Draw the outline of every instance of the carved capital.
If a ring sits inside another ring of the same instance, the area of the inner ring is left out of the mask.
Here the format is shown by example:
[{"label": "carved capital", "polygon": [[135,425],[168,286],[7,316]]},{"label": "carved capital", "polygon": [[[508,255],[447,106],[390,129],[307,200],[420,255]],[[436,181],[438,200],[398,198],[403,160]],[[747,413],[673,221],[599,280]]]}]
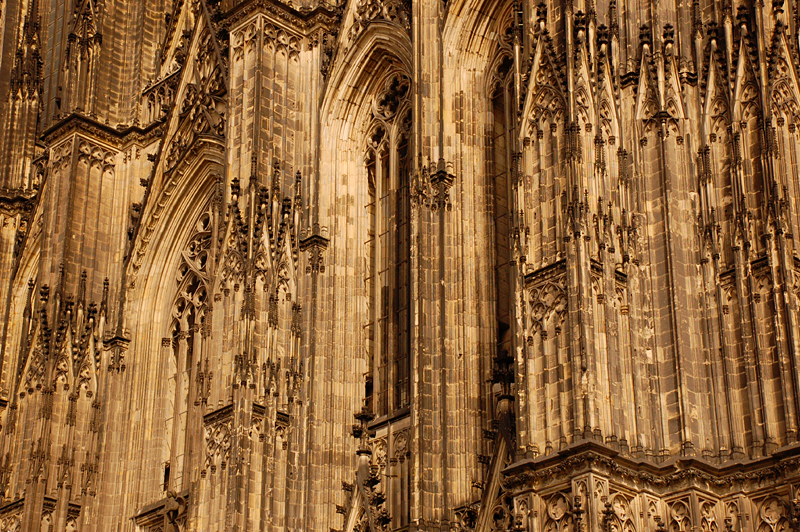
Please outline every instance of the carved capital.
[{"label": "carved capital", "polygon": [[329,240],[327,237],[327,229],[320,227],[318,223],[315,223],[312,230],[305,235],[300,241],[300,251],[309,251],[309,261],[306,269],[306,273],[325,273],[324,255],[323,255],[329,244]]}]

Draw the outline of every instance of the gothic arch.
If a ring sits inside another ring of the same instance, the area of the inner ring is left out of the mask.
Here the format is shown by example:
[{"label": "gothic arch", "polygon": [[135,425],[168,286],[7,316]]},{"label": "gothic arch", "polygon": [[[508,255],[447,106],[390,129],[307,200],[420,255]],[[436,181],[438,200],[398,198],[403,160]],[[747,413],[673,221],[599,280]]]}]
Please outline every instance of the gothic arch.
[{"label": "gothic arch", "polygon": [[733,120],[746,121],[760,113],[760,105],[758,96],[759,90],[756,82],[751,79],[747,79],[737,85],[733,100],[732,113]]},{"label": "gothic arch", "polygon": [[[344,184],[355,194],[357,205],[366,205],[367,181],[363,158],[365,142],[370,129],[375,123],[374,110],[374,99],[388,81],[399,76],[411,79],[412,66],[410,42],[407,35],[380,23],[373,23],[366,28],[358,46],[350,49],[340,63],[341,67],[334,69],[320,112],[323,138],[338,139],[332,145],[321,150],[321,168],[326,168],[334,176],[344,176],[348,179]],[[338,187],[329,181],[322,184],[320,192],[321,209]],[[409,86],[409,98],[413,92],[413,86]],[[405,108],[396,110],[404,112]]]},{"label": "gothic arch", "polygon": [[[127,266],[128,286],[127,303],[140,312],[156,312],[169,306],[167,300],[174,297],[174,290],[168,290],[170,282],[174,283],[175,275],[183,258],[182,247],[173,246],[174,242],[187,242],[197,221],[207,209],[211,196],[217,193],[218,180],[222,170],[221,156],[200,157],[184,171],[180,171],[168,181],[158,197],[152,198],[153,207],[146,210],[138,240],[133,246],[134,256]],[[154,330],[153,322],[149,322],[144,334]],[[137,252],[142,254],[140,263],[135,262]],[[159,336],[153,342],[161,341]],[[142,279],[141,287],[137,279]],[[209,292],[214,288],[209,286]]]},{"label": "gothic arch", "polygon": [[509,75],[513,66],[513,56],[511,50],[499,45],[493,56],[487,64],[486,74],[484,80],[485,92],[490,99],[495,96],[498,90],[511,83],[511,80]]},{"label": "gothic arch", "polygon": [[443,31],[444,50],[455,50],[457,55],[456,62],[461,64],[463,68],[483,72],[487,67],[495,52],[498,37],[502,38],[513,21],[513,2],[506,0],[452,0],[448,3],[447,14]]},{"label": "gothic arch", "polygon": [[375,89],[376,78],[380,79],[394,71],[402,71],[408,75],[413,71],[412,46],[407,34],[394,25],[379,21],[370,24],[363,32],[355,46],[350,47],[337,62],[332,72],[321,107],[320,115],[324,124],[328,120],[352,120],[358,109],[363,107],[364,101]]},{"label": "gothic arch", "polygon": [[[367,125],[363,130],[364,144],[368,146],[378,141],[376,137],[380,129],[384,130],[387,136],[386,141],[396,143],[402,138],[410,141],[411,111],[410,99],[411,81],[402,71],[395,71],[381,78],[381,83],[377,84],[378,90],[372,99],[368,111],[372,112],[365,117]],[[380,101],[381,95],[389,95],[392,101]],[[363,133],[356,128],[356,134]]]},{"label": "gothic arch", "polygon": [[[201,264],[206,261],[198,252],[205,252],[191,237],[197,237],[197,227],[203,224],[204,216],[221,192],[222,153],[210,150],[200,154],[186,167],[180,167],[168,177],[160,195],[152,198],[151,209],[146,210],[141,229],[133,248],[133,257],[127,266],[126,315],[149,316],[147,320],[137,322],[130,332],[131,344],[128,364],[139,366],[131,376],[138,381],[137,385],[150,396],[155,397],[168,386],[170,363],[164,358],[176,339],[172,333],[186,334],[185,328],[175,332],[175,323],[184,317],[175,314],[176,305],[193,297],[203,297],[205,302],[209,301],[214,288],[203,274]],[[146,470],[162,460],[162,454],[147,446],[153,446],[154,442],[140,440],[130,442],[135,456],[140,456],[142,470]],[[165,405],[151,404],[142,421],[155,433],[163,434],[166,418],[162,419],[160,413],[167,415]],[[155,501],[162,496],[163,485],[158,478],[150,476],[152,484],[142,487],[147,497]],[[205,224],[210,226],[211,220],[206,220]],[[136,253],[140,253],[138,263]]]},{"label": "gothic arch", "polygon": [[797,101],[797,96],[789,79],[785,78],[781,78],[772,86],[771,102],[773,109],[773,115],[777,117],[783,116],[793,122],[800,120],[800,106]]},{"label": "gothic arch", "polygon": [[[158,168],[144,205],[141,224],[134,238],[126,266],[127,289],[135,289],[140,272],[146,274],[143,278],[147,280],[151,279],[150,273],[160,274],[148,270],[168,257],[163,254],[172,251],[170,244],[177,235],[177,231],[193,221],[199,215],[197,198],[206,198],[214,191],[217,184],[217,177],[222,175],[226,153],[224,145],[220,139],[205,138],[200,140],[197,151],[190,154],[168,172],[164,172],[163,167]],[[192,210],[194,218],[189,216]]]},{"label": "gothic arch", "polygon": [[373,406],[375,415],[386,415],[406,405],[409,399],[410,306],[409,293],[410,239],[409,198],[411,147],[409,133],[412,118],[410,102],[411,80],[400,71],[381,79],[370,102],[370,117],[362,146],[367,184],[367,194],[365,198],[366,230],[364,257],[364,282],[366,293],[366,302],[364,338],[369,365],[366,389],[368,400],[374,399]]}]

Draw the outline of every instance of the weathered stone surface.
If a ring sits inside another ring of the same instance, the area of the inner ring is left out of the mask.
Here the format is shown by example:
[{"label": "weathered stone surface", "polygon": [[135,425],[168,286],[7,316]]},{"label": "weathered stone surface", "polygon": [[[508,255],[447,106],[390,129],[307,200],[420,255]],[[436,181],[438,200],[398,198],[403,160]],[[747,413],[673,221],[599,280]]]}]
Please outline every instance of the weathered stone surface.
[{"label": "weathered stone surface", "polygon": [[0,51],[0,531],[453,531],[781,532],[800,529],[800,259],[793,235],[800,234],[800,8],[796,0],[593,1],[587,0],[356,0],[335,4],[305,0],[5,0]]}]

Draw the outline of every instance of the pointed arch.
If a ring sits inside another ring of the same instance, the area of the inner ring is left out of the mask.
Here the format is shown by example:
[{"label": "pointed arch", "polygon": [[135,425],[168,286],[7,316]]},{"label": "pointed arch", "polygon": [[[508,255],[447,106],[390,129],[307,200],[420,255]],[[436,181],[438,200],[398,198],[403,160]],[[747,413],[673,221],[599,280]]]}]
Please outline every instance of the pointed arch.
[{"label": "pointed arch", "polygon": [[[180,435],[186,420],[185,409],[175,401],[187,401],[188,371],[190,365],[196,365],[197,357],[192,357],[194,335],[200,336],[215,287],[205,267],[215,259],[209,252],[211,234],[210,229],[214,222],[207,213],[219,198],[224,155],[221,144],[207,141],[199,153],[180,164],[165,178],[163,187],[155,197],[151,198],[132,246],[131,257],[126,267],[127,284],[124,288],[125,316],[148,316],[128,325],[131,342],[127,358],[129,365],[136,369],[131,373],[136,386],[153,399],[143,406],[149,410],[142,420],[147,429],[159,438],[134,439],[129,444],[134,456],[133,469],[148,472],[164,468],[168,483],[162,482],[160,475],[144,474],[141,495],[147,500],[159,500],[165,489],[179,487],[184,477],[181,465],[175,461],[181,454]],[[176,425],[176,413],[184,416]]]},{"label": "pointed arch", "polygon": [[448,2],[447,15],[442,32],[444,45],[444,50],[450,51],[461,68],[484,72],[494,56],[498,41],[511,42],[512,34],[508,32],[513,20],[513,2],[509,0],[456,0]]},{"label": "pointed arch", "polygon": [[365,99],[376,90],[376,83],[395,72],[401,72],[409,77],[413,69],[412,48],[410,39],[404,31],[399,31],[396,27],[377,21],[369,25],[359,39],[357,45],[350,48],[336,63],[331,73],[324,99],[321,105],[320,116],[325,120],[363,120],[368,108],[364,108]]}]

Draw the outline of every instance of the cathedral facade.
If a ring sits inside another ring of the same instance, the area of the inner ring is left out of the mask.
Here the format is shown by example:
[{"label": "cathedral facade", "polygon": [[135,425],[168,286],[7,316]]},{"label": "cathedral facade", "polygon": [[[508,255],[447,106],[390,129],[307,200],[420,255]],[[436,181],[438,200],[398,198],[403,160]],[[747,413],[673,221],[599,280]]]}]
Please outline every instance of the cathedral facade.
[{"label": "cathedral facade", "polygon": [[185,531],[368,532],[790,532],[800,528],[800,245],[800,19],[798,0],[344,0],[2,0],[0,9],[0,532],[169,532]]}]

